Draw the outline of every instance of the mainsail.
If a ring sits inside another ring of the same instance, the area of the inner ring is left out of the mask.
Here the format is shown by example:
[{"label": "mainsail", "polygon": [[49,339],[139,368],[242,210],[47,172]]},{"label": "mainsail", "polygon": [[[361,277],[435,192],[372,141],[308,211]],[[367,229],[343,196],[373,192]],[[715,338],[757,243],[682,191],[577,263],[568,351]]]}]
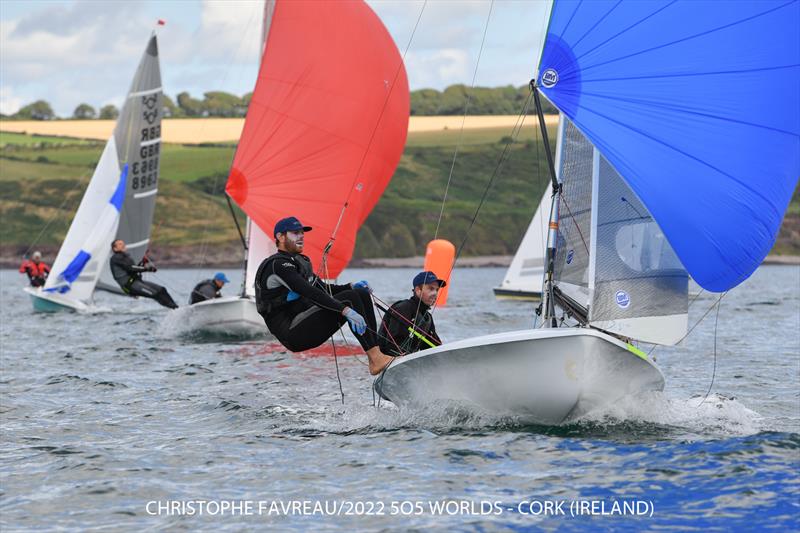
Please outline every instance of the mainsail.
[{"label": "mainsail", "polygon": [[[603,164],[620,177],[655,220],[690,275],[706,290],[726,291],[752,275],[772,247],[800,174],[800,2],[781,0],[738,1],[721,4],[713,1],[674,2],[670,1],[630,2],[558,0],[554,3],[537,78],[539,89],[601,153]],[[645,231],[646,224],[629,232]]]},{"label": "mainsail", "polygon": [[562,116],[558,142],[558,175],[563,187],[559,200],[559,227],[554,277],[558,288],[586,323],[622,336],[660,344],[674,344],[685,336],[688,319],[688,276],[658,225],[646,209],[606,159],[588,140],[572,122]]},{"label": "mainsail", "polygon": [[[161,125],[163,101],[159,64],[157,40],[155,32],[151,37],[139,64],[113,133],[116,146],[116,164],[120,173],[126,165],[129,170],[124,204],[115,238],[124,240],[134,261],[140,261],[147,251],[149,242],[158,186],[161,137]],[[105,264],[98,287],[120,293],[117,283],[111,277],[110,267]]]},{"label": "mainsail", "polygon": [[336,277],[351,259],[356,233],[387,185],[399,161],[405,143],[409,112],[408,82],[401,57],[388,32],[371,9],[363,1],[345,2],[300,1],[277,1],[271,7],[268,36],[255,89],[225,191],[259,227],[269,232],[279,218],[295,216],[315,229],[306,236],[305,252],[319,269],[324,249],[332,236],[336,239],[327,258],[325,277]]}]

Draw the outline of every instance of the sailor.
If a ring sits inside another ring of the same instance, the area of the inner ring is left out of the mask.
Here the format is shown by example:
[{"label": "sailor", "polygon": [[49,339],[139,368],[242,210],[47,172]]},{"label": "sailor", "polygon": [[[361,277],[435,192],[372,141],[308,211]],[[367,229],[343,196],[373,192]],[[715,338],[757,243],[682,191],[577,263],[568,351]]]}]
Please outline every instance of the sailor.
[{"label": "sailor", "polygon": [[110,262],[112,276],[122,289],[124,293],[133,296],[141,296],[153,299],[163,306],[174,310],[178,306],[163,286],[142,279],[142,272],[157,272],[155,265],[144,266],[143,264],[136,265],[127,251],[126,243],[121,239],[116,239],[111,245],[113,253]]},{"label": "sailor", "polygon": [[48,265],[41,261],[41,253],[38,251],[34,251],[30,260],[25,259],[19,268],[19,272],[27,274],[31,287],[38,287],[43,286],[50,272],[50,268]]},{"label": "sailor", "polygon": [[212,299],[221,297],[221,290],[226,283],[229,283],[229,279],[221,272],[217,272],[212,279],[207,279],[200,282],[193,289],[190,296],[190,304],[193,304]]},{"label": "sailor", "polygon": [[304,226],[295,216],[278,220],[274,228],[274,235],[278,252],[263,261],[257,271],[255,281],[256,305],[268,328],[285,347],[294,352],[301,352],[321,345],[347,322],[368,356],[370,373],[376,375],[391,362],[392,358],[382,353],[378,345],[375,316],[372,308],[371,289],[366,281],[341,285],[327,285],[314,273],[310,259],[302,253],[304,246],[304,233],[310,231],[312,227]]},{"label": "sailor", "polygon": [[417,274],[412,281],[412,296],[407,299],[395,302],[384,315],[381,325],[379,338],[381,351],[391,355],[403,355],[443,344],[436,331],[432,315],[428,310],[434,305],[440,288],[446,287],[446,281],[438,278],[433,271],[424,271]]}]

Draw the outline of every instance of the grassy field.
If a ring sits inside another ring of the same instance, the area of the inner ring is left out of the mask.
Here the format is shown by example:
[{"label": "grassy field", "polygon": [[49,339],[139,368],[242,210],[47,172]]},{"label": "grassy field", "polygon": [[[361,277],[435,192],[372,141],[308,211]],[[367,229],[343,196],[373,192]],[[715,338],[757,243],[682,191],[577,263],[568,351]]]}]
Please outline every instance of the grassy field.
[{"label": "grassy field", "polygon": [[[510,139],[511,127],[410,132],[403,158],[387,190],[360,231],[355,257],[403,257],[421,254],[434,233],[456,145],[460,146],[439,236],[461,244],[477,204]],[[0,140],[0,239],[4,248],[25,249],[46,226],[38,244],[56,247],[62,240],[103,147],[103,142],[2,133]],[[235,249],[239,240],[222,192],[234,151],[234,145],[209,146],[166,144],[162,145],[161,176],[153,234],[154,241],[161,247],[192,246],[217,246]],[[507,154],[463,251],[467,255],[500,255],[513,254],[548,181],[539,132],[530,116],[516,141],[508,146]],[[800,201],[796,192],[775,251],[787,254],[800,254]]]}]

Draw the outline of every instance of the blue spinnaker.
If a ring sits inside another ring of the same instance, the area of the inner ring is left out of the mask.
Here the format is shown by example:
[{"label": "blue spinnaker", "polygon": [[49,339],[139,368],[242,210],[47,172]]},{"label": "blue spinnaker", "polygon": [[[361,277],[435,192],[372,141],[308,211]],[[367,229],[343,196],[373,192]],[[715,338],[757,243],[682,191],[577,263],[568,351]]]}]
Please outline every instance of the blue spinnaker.
[{"label": "blue spinnaker", "polygon": [[687,270],[704,289],[725,292],[748,278],[771,250],[800,174],[800,2],[795,0],[679,1],[555,0],[540,65],[538,83],[543,94],[567,115],[620,173],[654,217]]}]

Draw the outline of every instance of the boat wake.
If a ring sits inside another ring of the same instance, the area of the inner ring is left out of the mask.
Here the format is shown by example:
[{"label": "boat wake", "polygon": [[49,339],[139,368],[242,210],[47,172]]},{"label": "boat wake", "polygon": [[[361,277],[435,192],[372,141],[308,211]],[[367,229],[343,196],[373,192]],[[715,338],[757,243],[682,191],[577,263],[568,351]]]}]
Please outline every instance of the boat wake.
[{"label": "boat wake", "polygon": [[596,411],[574,422],[556,426],[532,425],[520,419],[481,411],[467,405],[441,404],[421,409],[397,407],[386,401],[377,406],[351,405],[307,413],[294,421],[303,421],[298,427],[291,428],[290,432],[298,436],[326,434],[368,434],[404,430],[426,430],[436,434],[449,434],[478,431],[507,431],[533,433],[561,437],[604,438],[626,441],[637,441],[681,438],[704,439],[711,437],[746,436],[763,431],[761,416],[735,399],[714,393],[704,400],[702,396],[681,399],[668,398],[662,393],[653,393],[648,395],[625,399],[611,407]]}]

